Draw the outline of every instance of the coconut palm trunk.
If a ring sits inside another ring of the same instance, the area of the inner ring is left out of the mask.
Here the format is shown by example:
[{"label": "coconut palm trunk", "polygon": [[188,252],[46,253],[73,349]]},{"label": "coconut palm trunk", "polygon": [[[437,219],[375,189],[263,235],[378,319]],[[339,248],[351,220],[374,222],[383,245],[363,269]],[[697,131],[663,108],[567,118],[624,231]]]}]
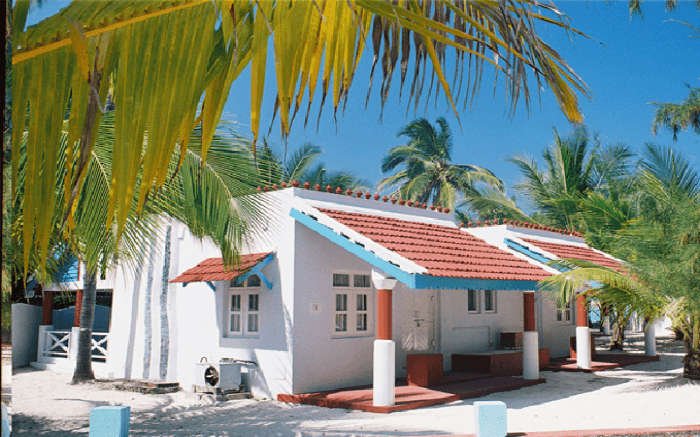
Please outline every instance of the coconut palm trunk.
[{"label": "coconut palm trunk", "polygon": [[614,324],[613,322],[612,333],[609,345],[609,350],[623,350],[624,346],[624,340],[625,338],[624,331],[629,321],[629,314],[624,311],[613,310]]},{"label": "coconut palm trunk", "polygon": [[91,364],[92,336],[92,328],[94,321],[96,294],[96,271],[86,271],[83,280],[83,293],[81,310],[80,315],[80,326],[78,339],[78,348],[76,360],[76,365],[72,381],[75,384],[94,380],[94,375]]},{"label": "coconut palm trunk", "polygon": [[690,317],[690,322],[692,325],[690,331],[690,335],[684,335],[684,341],[686,350],[686,354],[683,360],[683,376],[690,379],[700,380],[700,314],[695,315]]},{"label": "coconut palm trunk", "polygon": [[169,342],[168,307],[168,300],[169,277],[170,261],[170,255],[171,235],[172,227],[168,225],[166,233],[164,252],[164,261],[163,266],[160,299],[160,333],[161,337],[160,350],[160,367],[159,376],[161,380],[166,379],[168,366]]}]

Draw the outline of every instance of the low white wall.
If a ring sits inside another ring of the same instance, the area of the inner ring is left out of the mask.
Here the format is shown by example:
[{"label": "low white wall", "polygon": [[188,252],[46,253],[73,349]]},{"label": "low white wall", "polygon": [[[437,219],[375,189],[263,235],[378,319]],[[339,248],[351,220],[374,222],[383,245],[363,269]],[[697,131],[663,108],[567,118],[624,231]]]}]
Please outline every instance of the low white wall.
[{"label": "low white wall", "polygon": [[16,303],[11,306],[12,327],[11,328],[12,354],[12,368],[28,366],[32,361],[36,361],[38,336],[38,327],[41,322],[42,310],[41,306],[35,306],[22,303]]}]

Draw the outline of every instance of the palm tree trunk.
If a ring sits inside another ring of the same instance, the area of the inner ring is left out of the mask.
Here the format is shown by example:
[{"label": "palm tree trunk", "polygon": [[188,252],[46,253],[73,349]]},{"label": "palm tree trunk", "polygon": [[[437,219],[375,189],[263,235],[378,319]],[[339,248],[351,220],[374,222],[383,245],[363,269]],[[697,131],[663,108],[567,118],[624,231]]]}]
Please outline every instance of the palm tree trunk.
[{"label": "palm tree trunk", "polygon": [[623,350],[624,342],[624,331],[627,324],[629,320],[629,316],[624,314],[624,312],[620,311],[613,311],[614,319],[613,330],[609,346],[609,350]]},{"label": "palm tree trunk", "polygon": [[168,301],[169,277],[170,259],[171,231],[171,226],[167,226],[164,253],[164,259],[160,298],[160,324],[161,332],[160,355],[160,369],[159,376],[161,380],[166,379],[168,366],[169,342],[168,307],[167,309]]},{"label": "palm tree trunk", "polygon": [[683,360],[684,367],[683,370],[683,376],[686,378],[700,380],[700,315],[691,316],[692,327],[690,331],[690,338],[686,336],[685,341],[686,351],[686,355]]},{"label": "palm tree trunk", "polygon": [[78,347],[76,359],[76,365],[72,381],[72,383],[81,383],[94,380],[94,375],[91,364],[92,336],[92,329],[94,320],[96,297],[96,271],[90,272],[86,270],[83,281],[83,289],[82,304],[80,314],[80,326],[78,340]]},{"label": "palm tree trunk", "polygon": [[154,264],[155,246],[152,246],[148,264],[145,295],[144,310],[144,345],[143,368],[143,378],[145,379],[149,378],[150,374],[152,339],[151,300],[152,302],[152,289],[154,269]]}]

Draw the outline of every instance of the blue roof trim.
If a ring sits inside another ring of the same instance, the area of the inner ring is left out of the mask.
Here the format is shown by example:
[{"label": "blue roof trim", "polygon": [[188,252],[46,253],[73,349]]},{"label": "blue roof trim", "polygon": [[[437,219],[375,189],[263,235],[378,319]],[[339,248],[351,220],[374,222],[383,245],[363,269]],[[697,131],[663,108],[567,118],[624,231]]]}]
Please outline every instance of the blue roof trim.
[{"label": "blue roof trim", "polygon": [[296,221],[360,258],[373,266],[378,268],[411,288],[415,288],[415,279],[413,275],[402,270],[397,266],[380,258],[363,247],[338,234],[313,218],[293,208],[292,207],[290,214]]},{"label": "blue roof trim", "polygon": [[253,275],[259,276],[261,280],[269,290],[272,288],[272,283],[266,278],[261,269],[271,262],[274,258],[274,253],[269,253],[265,258],[255,265],[244,274],[237,277],[236,279],[236,283],[239,284],[243,283],[247,278]]},{"label": "blue roof trim", "polygon": [[[529,247],[525,246],[505,237],[504,242],[508,247],[533,259],[543,264],[547,265],[553,260],[533,251]],[[549,266],[561,272],[565,272],[571,270],[564,267],[558,266]]]},{"label": "blue roof trim", "polygon": [[536,290],[538,281],[497,280],[441,277],[422,274],[416,274],[405,272],[395,265],[379,257],[362,246],[353,242],[320,223],[312,217],[292,208],[290,214],[296,221],[322,236],[375,267],[392,276],[412,289],[460,289],[464,290],[473,289],[518,290]]},{"label": "blue roof trim", "polygon": [[[275,255],[273,251],[255,265],[244,274],[236,277],[236,282],[239,284],[245,281],[249,276],[254,275],[258,275],[267,288],[271,289],[273,285],[266,277],[262,272],[262,268],[271,262],[274,258]],[[216,287],[212,281],[203,281],[212,291],[216,291]],[[181,286],[185,287],[191,282],[183,282]]]},{"label": "blue roof trim", "polygon": [[504,280],[442,277],[418,274],[416,277],[416,289],[459,289],[463,290],[474,289],[501,290],[517,290],[528,291],[537,289],[538,281],[518,280]]}]

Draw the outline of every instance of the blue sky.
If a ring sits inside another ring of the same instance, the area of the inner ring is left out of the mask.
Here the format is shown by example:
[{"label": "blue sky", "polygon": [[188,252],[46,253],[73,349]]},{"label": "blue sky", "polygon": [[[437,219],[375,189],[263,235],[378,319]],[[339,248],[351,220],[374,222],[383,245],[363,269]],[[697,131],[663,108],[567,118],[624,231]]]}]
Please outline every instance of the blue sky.
[{"label": "blue sky", "polygon": [[[598,134],[603,144],[624,143],[639,151],[646,142],[672,144],[687,157],[696,168],[700,167],[700,136],[690,132],[682,133],[674,145],[670,134],[664,131],[655,136],[650,131],[655,108],[649,102],[679,102],[688,96],[688,86],[700,87],[700,39],[692,39],[688,28],[670,19],[682,20],[700,28],[700,14],[693,1],[681,1],[677,10],[671,13],[665,11],[663,1],[647,1],[643,3],[644,17],[629,17],[626,2],[580,1],[556,1],[557,6],[568,15],[573,26],[589,35],[592,39],[574,37],[549,27],[541,29],[541,36],[561,54],[591,88],[591,100],[581,97],[580,104],[589,131]],[[374,91],[368,108],[363,105],[369,76],[370,57],[366,56],[360,65],[351,89],[347,110],[334,121],[331,106],[327,104],[317,129],[314,120],[305,130],[298,117],[288,141],[290,151],[307,141],[323,147],[322,160],[329,169],[351,171],[374,184],[381,180],[380,160],[388,149],[404,141],[396,136],[400,128],[415,117],[425,117],[431,120],[445,116],[454,130],[454,162],[475,164],[491,169],[512,188],[520,179],[513,165],[506,162],[506,158],[514,155],[537,156],[553,140],[553,126],[563,135],[573,129],[561,113],[552,93],[547,88],[541,93],[541,102],[535,97],[529,114],[521,104],[514,117],[509,117],[503,92],[492,93],[492,82],[488,76],[482,83],[482,90],[470,109],[460,112],[461,128],[447,103],[441,98],[436,105],[420,105],[418,114],[411,111],[406,115],[406,100],[399,102],[396,77],[381,122],[378,95]],[[224,117],[237,123],[241,134],[249,134],[250,75],[246,70],[233,85],[225,109]],[[273,88],[268,86],[264,99],[261,132],[266,132],[272,116]],[[35,22],[55,12],[67,2],[50,2],[32,13],[28,21]],[[267,140],[280,152],[284,146],[277,123]],[[274,76],[268,75],[266,84],[274,86]]]}]

